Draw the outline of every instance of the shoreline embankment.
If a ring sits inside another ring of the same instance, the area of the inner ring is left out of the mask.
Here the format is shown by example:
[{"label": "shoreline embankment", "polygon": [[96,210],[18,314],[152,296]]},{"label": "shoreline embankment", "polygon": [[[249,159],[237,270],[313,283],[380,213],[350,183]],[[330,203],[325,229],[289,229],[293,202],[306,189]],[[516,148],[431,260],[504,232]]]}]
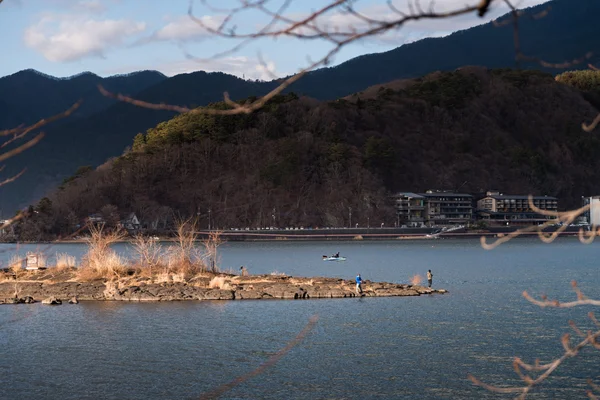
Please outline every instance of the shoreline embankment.
[{"label": "shoreline embankment", "polygon": [[77,281],[77,268],[62,271],[50,268],[43,270],[23,271],[17,275],[7,269],[0,273],[0,304],[14,304],[40,302],[59,304],[68,301],[76,303],[80,301],[187,301],[212,300],[303,299],[416,296],[448,293],[443,289],[437,289],[416,285],[364,280],[362,287],[363,295],[357,294],[354,280],[325,277],[295,277],[284,275],[250,275],[246,276],[218,273],[204,273],[187,280],[174,276],[158,278],[131,277],[114,280],[99,279],[91,281]]}]

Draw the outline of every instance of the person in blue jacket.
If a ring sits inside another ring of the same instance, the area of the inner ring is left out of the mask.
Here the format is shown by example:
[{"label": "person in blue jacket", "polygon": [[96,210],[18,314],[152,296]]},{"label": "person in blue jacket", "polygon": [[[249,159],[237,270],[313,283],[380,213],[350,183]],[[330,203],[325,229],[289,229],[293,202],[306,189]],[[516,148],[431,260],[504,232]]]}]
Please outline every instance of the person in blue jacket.
[{"label": "person in blue jacket", "polygon": [[359,273],[356,277],[356,293],[362,295],[363,291],[362,290],[362,279]]}]

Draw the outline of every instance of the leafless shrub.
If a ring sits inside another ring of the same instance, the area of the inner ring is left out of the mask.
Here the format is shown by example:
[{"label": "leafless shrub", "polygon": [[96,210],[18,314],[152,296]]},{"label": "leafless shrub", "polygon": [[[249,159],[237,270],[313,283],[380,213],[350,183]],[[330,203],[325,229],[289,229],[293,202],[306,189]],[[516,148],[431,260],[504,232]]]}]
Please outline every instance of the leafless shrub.
[{"label": "leafless shrub", "polygon": [[88,250],[83,258],[77,274],[78,278],[82,280],[91,280],[98,279],[111,280],[116,279],[125,274],[127,267],[125,262],[110,246],[123,239],[127,234],[121,229],[117,229],[110,231],[105,231],[103,224],[96,225],[90,224],[89,226],[90,236],[87,240]]},{"label": "leafless shrub", "polygon": [[17,255],[12,255],[8,263],[8,267],[15,276],[18,276],[23,270],[23,258]]},{"label": "leafless shrub", "polygon": [[161,263],[161,254],[162,250],[160,244],[151,237],[141,235],[137,235],[132,242],[134,250],[137,254],[139,258],[138,261],[138,266],[141,270],[141,274],[148,277],[153,277]]},{"label": "leafless shrub", "polygon": [[218,247],[225,242],[221,238],[222,231],[210,231],[207,239],[203,241],[205,249],[205,257],[210,272],[215,273],[219,271],[218,263],[219,265]]},{"label": "leafless shrub", "polygon": [[197,248],[196,243],[198,237],[197,226],[197,221],[191,218],[190,219],[178,221],[176,225],[176,236],[175,245],[169,248],[167,256],[168,272],[184,274],[183,275],[187,280],[194,276],[207,270],[201,251]]}]

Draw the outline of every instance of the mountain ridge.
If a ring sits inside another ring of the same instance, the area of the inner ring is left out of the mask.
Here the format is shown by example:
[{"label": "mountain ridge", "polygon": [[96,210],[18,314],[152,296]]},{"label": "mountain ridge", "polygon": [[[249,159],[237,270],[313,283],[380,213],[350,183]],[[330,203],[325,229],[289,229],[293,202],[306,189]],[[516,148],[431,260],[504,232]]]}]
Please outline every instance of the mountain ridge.
[{"label": "mountain ridge", "polygon": [[[578,88],[577,78],[567,74],[559,79],[540,71],[464,67],[452,72],[437,72],[412,80],[381,85],[343,99],[324,101],[288,94],[276,96],[255,113],[228,116],[194,113],[180,114],[135,137],[129,151],[93,170],[85,169],[30,209],[36,212],[17,231],[22,240],[34,240],[72,232],[73,227],[92,213],[99,213],[112,224],[132,211],[149,227],[166,226],[173,217],[198,216],[203,227],[210,223],[214,229],[275,226],[348,226],[351,207],[353,223],[393,226],[396,218],[390,194],[401,190],[419,192],[429,189],[450,189],[460,187],[463,192],[480,193],[492,188],[507,193],[557,196],[561,209],[579,206],[580,196],[600,191],[600,136],[581,130],[581,123],[593,119],[597,112]],[[598,84],[588,89],[600,92]],[[211,105],[222,109],[224,103]]]},{"label": "mountain ridge", "polygon": [[[0,208],[4,210],[21,208],[41,197],[82,165],[100,165],[108,158],[120,155],[131,142],[134,136],[172,117],[174,113],[146,109],[123,103],[118,103],[99,94],[95,85],[89,84],[89,91],[100,100],[91,107],[84,104],[77,115],[47,128],[48,136],[31,150],[10,160],[4,172],[8,177],[27,166],[29,171],[10,186],[10,190],[0,192]],[[496,28],[487,23],[439,38],[428,38],[407,44],[386,52],[360,56],[335,66],[312,71],[284,91],[323,100],[331,100],[345,97],[393,80],[415,78],[437,71],[451,71],[466,65],[477,65],[490,68],[514,66],[515,58],[511,27]],[[552,6],[551,12],[544,18],[537,20],[523,18],[521,23],[522,47],[525,54],[549,61],[562,61],[576,58],[591,51],[600,56],[600,44],[593,39],[600,36],[600,24],[595,23],[594,16],[600,14],[600,2],[593,0],[580,0],[577,7],[571,7],[569,0],[556,0],[528,9],[530,13],[536,13]],[[233,100],[263,95],[277,86],[279,81],[260,82],[247,80],[220,72],[209,73],[202,71],[162,78],[151,71],[145,74],[134,74],[132,78],[149,76],[157,81],[144,86],[144,81],[127,87],[128,76],[112,79],[114,86],[104,85],[108,91],[124,93],[148,102],[185,105],[191,108],[222,100],[223,92],[227,91]],[[28,119],[46,117],[72,105],[80,88],[68,86],[78,79],[95,83],[93,75],[81,75],[73,79],[58,81],[70,88],[71,94],[51,103],[55,108],[42,115],[46,101],[35,90],[21,95],[21,104],[5,94],[17,91],[2,89],[4,80],[0,77],[0,124],[18,124],[16,116],[23,115]],[[521,63],[524,69],[544,69],[534,63]],[[600,59],[595,55],[587,61],[596,62]],[[556,73],[572,68],[551,70]],[[585,68],[584,63],[574,68]],[[4,110],[12,110],[5,115]],[[50,160],[45,165],[43,159]]]}]

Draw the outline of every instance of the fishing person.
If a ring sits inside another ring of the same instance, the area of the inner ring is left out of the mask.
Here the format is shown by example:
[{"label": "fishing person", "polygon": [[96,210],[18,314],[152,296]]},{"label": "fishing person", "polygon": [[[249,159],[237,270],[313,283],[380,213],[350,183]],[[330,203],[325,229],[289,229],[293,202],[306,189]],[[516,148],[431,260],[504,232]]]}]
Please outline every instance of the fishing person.
[{"label": "fishing person", "polygon": [[359,273],[356,277],[356,293],[361,295],[363,294],[362,287],[362,279],[360,274]]},{"label": "fishing person", "polygon": [[427,273],[428,287],[431,287],[432,285],[432,279],[433,275],[430,269]]}]

